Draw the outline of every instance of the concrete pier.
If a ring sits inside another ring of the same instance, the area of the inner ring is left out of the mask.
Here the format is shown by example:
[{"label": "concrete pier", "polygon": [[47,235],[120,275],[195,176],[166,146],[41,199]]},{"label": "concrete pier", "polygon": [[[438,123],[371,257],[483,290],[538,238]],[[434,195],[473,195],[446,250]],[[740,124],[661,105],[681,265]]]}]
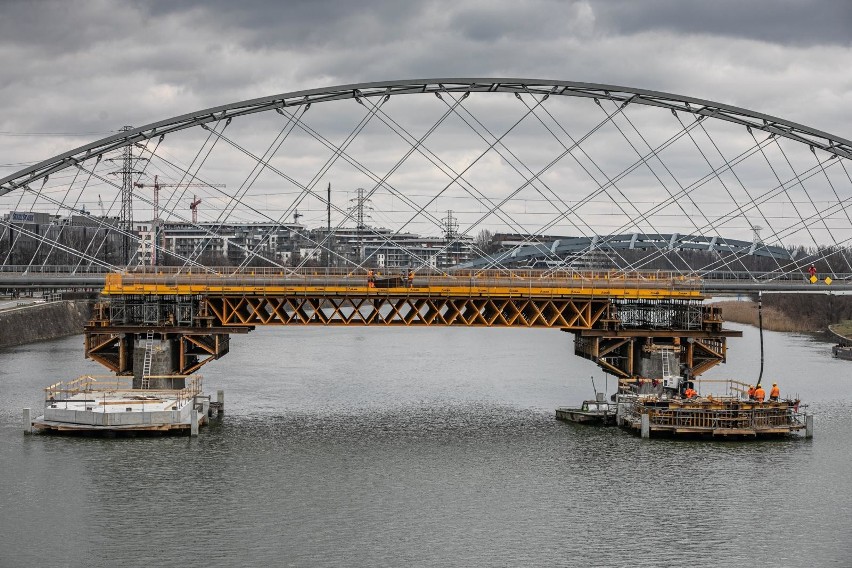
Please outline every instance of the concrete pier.
[{"label": "concrete pier", "polygon": [[224,390],[217,390],[217,396],[218,412],[224,412],[225,396]]},{"label": "concrete pier", "polygon": [[811,414],[807,414],[805,418],[805,438],[809,439],[813,437],[814,420],[814,416]]},{"label": "concrete pier", "polygon": [[30,434],[32,432],[32,428],[31,409],[29,408],[24,408],[22,415],[22,423],[23,429],[26,434]]},{"label": "concrete pier", "polygon": [[202,401],[202,416],[209,416],[210,410],[210,402],[209,398]]},{"label": "concrete pier", "polygon": [[197,410],[193,409],[190,414],[190,435],[193,437],[197,437],[199,434],[199,414]]},{"label": "concrete pier", "polygon": [[641,438],[650,438],[650,418],[648,414],[641,414]]}]

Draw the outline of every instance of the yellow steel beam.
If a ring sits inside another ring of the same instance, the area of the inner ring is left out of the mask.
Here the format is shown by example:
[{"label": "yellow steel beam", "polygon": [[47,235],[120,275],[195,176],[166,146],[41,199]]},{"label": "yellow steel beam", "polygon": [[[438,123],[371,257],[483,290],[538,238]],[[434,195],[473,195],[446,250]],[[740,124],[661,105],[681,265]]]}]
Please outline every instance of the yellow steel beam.
[{"label": "yellow steel beam", "polygon": [[149,275],[144,278],[122,278],[122,274],[109,274],[102,293],[106,296],[121,295],[238,295],[341,297],[416,297],[467,298],[471,297],[492,298],[604,298],[627,299],[703,299],[699,288],[677,280],[639,280],[611,279],[587,280],[565,279],[545,283],[532,279],[522,282],[518,278],[506,283],[495,280],[485,284],[467,282],[455,284],[439,283],[414,287],[378,288],[368,287],[365,282],[345,282],[330,284],[305,284],[267,279],[258,282],[240,277],[202,278],[164,276],[160,277]]},{"label": "yellow steel beam", "polygon": [[372,289],[365,287],[303,286],[219,286],[139,284],[105,288],[102,293],[106,296],[119,295],[224,295],[332,296],[403,297],[442,297],[465,298],[469,297],[500,298],[561,298],[584,297],[630,299],[703,299],[701,292],[696,290],[662,289],[593,288],[541,287],[518,288],[514,287],[441,287]]}]

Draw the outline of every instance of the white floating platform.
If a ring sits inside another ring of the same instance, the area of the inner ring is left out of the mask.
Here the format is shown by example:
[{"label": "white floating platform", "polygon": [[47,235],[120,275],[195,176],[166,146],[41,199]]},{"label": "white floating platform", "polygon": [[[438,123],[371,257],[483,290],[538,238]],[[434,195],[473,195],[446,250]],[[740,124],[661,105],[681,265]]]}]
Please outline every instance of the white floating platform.
[{"label": "white floating platform", "polygon": [[[207,422],[207,413],[202,410],[209,408],[209,398],[200,393],[189,398],[180,391],[151,391],[133,390],[129,391],[82,392],[61,400],[49,401],[43,415],[32,422],[33,427],[41,430],[86,432],[109,431],[155,431],[188,430],[196,434],[198,426]],[[193,420],[196,425],[193,429]]]}]

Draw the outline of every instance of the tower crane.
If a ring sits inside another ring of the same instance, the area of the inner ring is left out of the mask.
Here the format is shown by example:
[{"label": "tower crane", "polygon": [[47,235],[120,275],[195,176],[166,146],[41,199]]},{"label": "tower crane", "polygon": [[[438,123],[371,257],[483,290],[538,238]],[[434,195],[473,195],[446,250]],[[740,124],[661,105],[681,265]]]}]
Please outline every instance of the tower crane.
[{"label": "tower crane", "polygon": [[177,188],[190,187],[225,187],[225,184],[188,183],[159,183],[157,174],[154,177],[154,182],[152,185],[148,185],[137,182],[133,185],[138,188],[153,187],[154,222],[156,225],[159,221],[159,189],[166,187],[173,187]]},{"label": "tower crane", "polygon": [[[168,187],[180,188],[189,187],[225,187],[225,184],[187,183],[159,183],[158,179],[158,175],[154,175],[154,184],[147,185],[136,181],[133,185],[137,188],[153,187],[153,221],[154,243],[158,243],[158,236],[162,236],[164,241],[164,234],[160,231],[159,204],[159,192],[161,188]],[[157,246],[152,246],[151,265],[156,265],[156,256]],[[193,223],[197,222],[195,207],[190,206],[193,212]],[[161,247],[165,248],[165,242],[163,242]],[[196,201],[200,202],[200,198]]]},{"label": "tower crane", "polygon": [[197,224],[197,209],[202,200],[193,195],[193,200],[190,204],[189,207],[192,213],[192,220],[193,224]]}]

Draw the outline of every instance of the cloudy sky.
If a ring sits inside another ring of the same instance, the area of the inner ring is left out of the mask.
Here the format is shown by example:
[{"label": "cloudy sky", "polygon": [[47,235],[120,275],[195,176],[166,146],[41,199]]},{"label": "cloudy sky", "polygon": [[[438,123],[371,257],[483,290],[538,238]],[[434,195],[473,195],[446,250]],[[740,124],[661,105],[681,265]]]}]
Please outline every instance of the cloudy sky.
[{"label": "cloudy sky", "polygon": [[216,0],[199,1],[49,0],[1,0],[0,5],[0,65],[4,72],[0,95],[5,111],[0,119],[0,175],[95,139],[126,125],[140,125],[207,107],[276,93],[348,83],[430,77],[524,77],[614,84],[676,93],[732,104],[777,116],[852,139],[852,3],[847,0],[583,1],[519,0],[330,1]]}]

